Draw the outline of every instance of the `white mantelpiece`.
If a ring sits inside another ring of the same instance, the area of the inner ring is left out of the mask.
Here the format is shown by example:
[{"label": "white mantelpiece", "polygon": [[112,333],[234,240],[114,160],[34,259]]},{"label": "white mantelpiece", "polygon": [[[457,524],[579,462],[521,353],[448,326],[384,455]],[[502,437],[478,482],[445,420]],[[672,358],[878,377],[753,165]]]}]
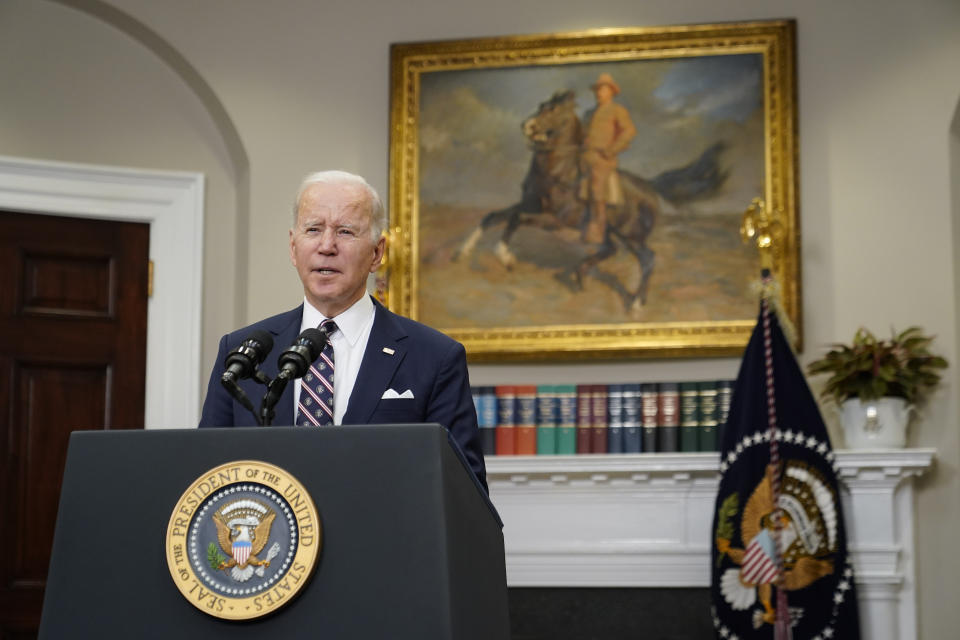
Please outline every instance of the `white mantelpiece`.
[{"label": "white mantelpiece", "polygon": [[[486,462],[491,497],[504,522],[508,586],[599,587],[705,587],[710,585],[709,555],[714,504],[719,478],[717,454],[660,454],[624,455],[536,456],[487,457]],[[856,570],[863,637],[907,640],[916,637],[916,587],[913,518],[914,489],[912,479],[931,468],[935,452],[931,448],[881,451],[836,451],[843,484],[843,499],[849,546]]]}]

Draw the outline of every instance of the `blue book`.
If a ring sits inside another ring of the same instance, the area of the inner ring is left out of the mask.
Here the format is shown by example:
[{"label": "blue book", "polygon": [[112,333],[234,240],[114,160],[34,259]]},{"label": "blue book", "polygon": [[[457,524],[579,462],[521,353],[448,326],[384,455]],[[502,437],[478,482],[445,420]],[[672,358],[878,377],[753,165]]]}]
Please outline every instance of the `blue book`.
[{"label": "blue book", "polygon": [[638,453],[642,452],[640,397],[640,384],[624,384],[622,395],[623,449],[624,453]]},{"label": "blue book", "polygon": [[607,400],[608,412],[607,453],[624,453],[625,449],[624,444],[623,401],[624,385],[620,384],[610,384],[608,387],[608,395]]},{"label": "blue book", "polygon": [[480,431],[482,451],[484,455],[495,455],[496,449],[497,403],[495,387],[491,386],[476,387],[477,393],[473,396],[477,405],[478,424]]},{"label": "blue book", "polygon": [[477,415],[478,421],[478,427],[480,420],[480,386],[471,386],[471,393]]}]

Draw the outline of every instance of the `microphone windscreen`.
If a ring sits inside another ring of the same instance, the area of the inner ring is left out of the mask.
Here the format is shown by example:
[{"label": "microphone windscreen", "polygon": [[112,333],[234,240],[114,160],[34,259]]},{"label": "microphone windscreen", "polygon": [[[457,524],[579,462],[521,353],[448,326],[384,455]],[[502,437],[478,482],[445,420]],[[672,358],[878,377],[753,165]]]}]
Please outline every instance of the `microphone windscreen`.
[{"label": "microphone windscreen", "polygon": [[298,338],[298,343],[302,344],[307,346],[310,352],[310,362],[313,362],[320,354],[327,341],[327,337],[325,333],[315,328],[307,328],[302,332]]},{"label": "microphone windscreen", "polygon": [[261,330],[257,330],[252,332],[247,338],[247,342],[254,342],[258,343],[259,348],[255,347],[257,360],[257,364],[261,364],[266,357],[273,348],[273,341],[272,337],[268,332]]}]

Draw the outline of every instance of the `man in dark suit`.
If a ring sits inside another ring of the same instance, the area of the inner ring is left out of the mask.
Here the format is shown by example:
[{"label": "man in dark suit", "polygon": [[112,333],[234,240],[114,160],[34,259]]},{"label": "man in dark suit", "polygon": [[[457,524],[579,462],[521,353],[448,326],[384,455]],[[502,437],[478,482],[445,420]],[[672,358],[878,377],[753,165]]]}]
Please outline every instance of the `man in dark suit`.
[{"label": "man in dark suit", "polygon": [[[200,427],[255,426],[255,415],[235,402],[219,382],[225,357],[256,330],[269,332],[275,345],[259,369],[272,379],[278,374],[277,356],[296,340],[301,331],[331,318],[338,328],[331,333],[335,367],[332,418],[334,424],[438,423],[446,427],[481,484],[486,488],[485,470],[463,345],[426,326],[388,311],[365,292],[367,277],[379,267],[385,246],[386,214],[378,194],[363,178],[337,170],[307,175],[295,201],[294,225],[290,232],[290,258],[303,284],[305,302],[296,308],[228,334],[221,339],[202,412]],[[300,399],[301,379],[286,387],[277,404],[274,425],[304,424],[308,417]],[[249,378],[238,383],[250,398],[260,397],[266,389]]]}]

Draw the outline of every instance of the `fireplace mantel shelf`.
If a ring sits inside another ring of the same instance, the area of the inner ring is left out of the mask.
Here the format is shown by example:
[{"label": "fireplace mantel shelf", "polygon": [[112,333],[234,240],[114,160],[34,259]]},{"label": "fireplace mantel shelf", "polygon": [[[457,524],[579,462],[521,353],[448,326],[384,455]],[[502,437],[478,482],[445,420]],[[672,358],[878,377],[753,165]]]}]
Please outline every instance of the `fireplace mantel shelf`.
[{"label": "fireplace mantel shelf", "polygon": [[[710,531],[719,476],[719,457],[716,453],[488,457],[486,461],[491,498],[503,519],[509,586],[594,587],[701,587],[709,585]],[[843,484],[842,496],[850,549],[856,571],[864,637],[906,639],[916,637],[916,582],[914,570],[913,478],[928,471],[934,463],[934,449],[900,449],[896,450],[839,450],[835,453]]]},{"label": "fireplace mantel shelf", "polygon": [[[679,472],[718,477],[719,457],[717,453],[658,453],[654,454],[528,456],[487,456],[486,461],[488,475],[497,480],[522,483],[524,478],[535,479],[556,474],[573,477],[583,475],[611,473],[628,477],[633,474],[648,474],[671,475]],[[855,477],[866,471],[883,471],[885,475],[901,476],[920,475],[931,467],[936,451],[932,449],[898,449],[894,450],[837,450],[835,454],[843,478]]]}]

